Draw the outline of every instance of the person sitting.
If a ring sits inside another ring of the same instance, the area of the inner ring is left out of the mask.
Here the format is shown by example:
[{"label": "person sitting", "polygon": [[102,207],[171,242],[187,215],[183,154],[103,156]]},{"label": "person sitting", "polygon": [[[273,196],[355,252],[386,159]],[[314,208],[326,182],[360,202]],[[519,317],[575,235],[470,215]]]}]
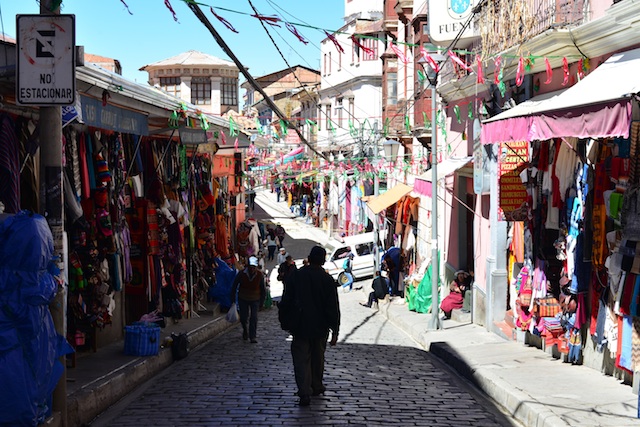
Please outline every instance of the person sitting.
[{"label": "person sitting", "polygon": [[389,292],[388,281],[381,275],[379,271],[374,272],[374,279],[372,285],[373,290],[369,294],[367,303],[359,303],[364,306],[371,308],[374,302],[378,306],[379,299],[384,299]]},{"label": "person sitting", "polygon": [[450,285],[450,293],[445,297],[441,303],[440,308],[444,313],[445,319],[449,319],[453,310],[462,308],[464,301],[464,295],[470,286],[470,274],[463,270],[460,270],[455,273],[455,278]]}]

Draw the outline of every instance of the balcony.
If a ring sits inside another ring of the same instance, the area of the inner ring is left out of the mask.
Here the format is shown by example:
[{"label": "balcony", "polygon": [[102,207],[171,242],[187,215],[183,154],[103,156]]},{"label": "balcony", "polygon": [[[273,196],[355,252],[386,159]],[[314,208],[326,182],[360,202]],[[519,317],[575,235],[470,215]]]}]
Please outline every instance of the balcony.
[{"label": "balcony", "polygon": [[522,43],[552,28],[571,28],[587,22],[588,18],[584,0],[494,0],[488,2],[476,17],[474,24],[475,28],[479,29],[484,56],[490,56]]}]

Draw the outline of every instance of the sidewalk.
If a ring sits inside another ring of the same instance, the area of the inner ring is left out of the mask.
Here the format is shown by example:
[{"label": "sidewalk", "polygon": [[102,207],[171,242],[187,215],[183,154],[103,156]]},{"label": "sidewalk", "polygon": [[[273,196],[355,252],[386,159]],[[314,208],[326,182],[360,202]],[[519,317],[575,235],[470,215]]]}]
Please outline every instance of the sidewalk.
[{"label": "sidewalk", "polygon": [[[402,300],[395,299],[379,305],[378,314],[383,315],[417,342],[483,391],[523,425],[541,427],[580,426],[640,426],[640,421],[637,417],[638,397],[634,394],[631,387],[614,378],[587,367],[564,363],[541,350],[515,341],[508,341],[478,325],[447,320],[443,322],[443,330],[429,331],[430,314],[421,314],[409,311]],[[260,194],[261,205],[287,213],[286,202],[277,203],[275,195],[265,191]],[[327,232],[309,226],[309,232],[321,245],[328,240]],[[365,284],[361,300],[365,301],[369,290]],[[368,310],[363,307],[354,308]]]},{"label": "sidewalk", "polygon": [[[640,425],[637,415],[637,396],[632,393],[632,387],[624,384],[612,377],[601,374],[590,368],[563,363],[540,350],[514,341],[507,341],[477,325],[444,320],[444,330],[428,331],[429,315],[409,311],[400,298],[381,303],[376,313],[384,316],[459,374],[470,381],[525,426],[548,427],[573,426],[623,426]],[[93,418],[150,378],[156,375],[172,363],[171,349],[161,349],[159,355],[154,357],[136,357],[123,355],[123,342],[99,349],[96,354],[79,354],[77,368],[67,370],[68,418],[69,426],[77,426],[89,423]],[[205,343],[234,325],[228,323],[214,306],[208,306],[209,310],[199,317],[181,320],[177,325],[168,325],[161,333],[161,339],[175,332],[188,332],[191,349]],[[281,219],[293,239],[302,238],[310,239],[322,244],[328,240],[326,231],[300,224],[305,221],[301,218],[293,218],[285,202],[275,202],[275,195],[265,191],[257,194],[256,201],[268,215]],[[345,313],[349,310],[373,310],[354,303],[342,307]],[[366,300],[369,284],[364,280],[361,301]]]}]

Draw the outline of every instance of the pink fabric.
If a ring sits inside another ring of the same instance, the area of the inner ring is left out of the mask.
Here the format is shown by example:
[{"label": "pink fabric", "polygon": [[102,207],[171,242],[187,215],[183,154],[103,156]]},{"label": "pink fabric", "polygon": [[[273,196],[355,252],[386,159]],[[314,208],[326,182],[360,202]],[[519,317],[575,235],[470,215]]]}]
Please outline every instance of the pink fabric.
[{"label": "pink fabric", "polygon": [[462,294],[456,292],[452,292],[447,296],[445,297],[441,303],[440,307],[445,313],[449,313],[454,309],[459,309],[463,307],[463,298]]},{"label": "pink fabric", "polygon": [[599,138],[620,136],[628,139],[630,127],[632,103],[626,99],[607,103],[541,113],[536,115],[510,118],[487,123],[482,126],[481,138],[482,144],[513,141],[522,141],[547,140],[558,137],[573,137],[582,138],[586,137]]},{"label": "pink fabric", "polygon": [[414,183],[413,190],[414,191],[418,194],[426,196],[431,197],[432,193],[432,191],[431,182],[416,178]]}]

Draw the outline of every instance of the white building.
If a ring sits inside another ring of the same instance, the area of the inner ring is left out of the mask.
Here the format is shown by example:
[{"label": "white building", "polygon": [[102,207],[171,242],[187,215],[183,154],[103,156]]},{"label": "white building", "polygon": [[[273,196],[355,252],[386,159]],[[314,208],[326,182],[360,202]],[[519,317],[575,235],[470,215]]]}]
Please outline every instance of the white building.
[{"label": "white building", "polygon": [[[382,129],[382,64],[380,57],[386,47],[380,39],[384,39],[382,20],[383,0],[345,0],[345,24],[333,34],[340,48],[328,37],[321,42],[321,84],[319,93],[320,103],[318,110],[318,148],[322,151],[349,156],[362,154],[363,143],[373,142],[374,135]],[[352,40],[353,35],[362,36],[356,38],[361,47]]]},{"label": "white building", "polygon": [[180,99],[198,106],[204,112],[219,115],[223,114],[230,110],[239,111],[238,82],[239,69],[233,62],[215,57],[198,51],[191,50],[169,58],[141,67],[139,71],[147,71],[149,75],[148,84],[161,88]]}]

